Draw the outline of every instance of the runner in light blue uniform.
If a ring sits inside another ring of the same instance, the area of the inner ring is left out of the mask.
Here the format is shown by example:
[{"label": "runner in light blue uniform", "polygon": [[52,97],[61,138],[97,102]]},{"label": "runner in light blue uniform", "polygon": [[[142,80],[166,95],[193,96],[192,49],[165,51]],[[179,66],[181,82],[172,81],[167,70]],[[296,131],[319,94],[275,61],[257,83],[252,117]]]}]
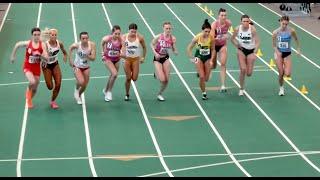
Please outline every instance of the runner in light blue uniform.
[{"label": "runner in light blue uniform", "polygon": [[297,45],[297,54],[300,55],[300,47],[297,35],[294,29],[288,26],[289,21],[289,17],[287,16],[282,16],[279,21],[280,21],[280,27],[273,31],[272,40],[273,38],[273,47],[275,51],[274,55],[275,57],[278,70],[279,74],[279,86],[280,84],[279,96],[283,96],[284,94],[284,89],[283,84],[284,80],[283,78],[284,76],[289,77],[291,76],[291,65],[292,67],[291,58],[291,38],[292,36],[295,40]]}]

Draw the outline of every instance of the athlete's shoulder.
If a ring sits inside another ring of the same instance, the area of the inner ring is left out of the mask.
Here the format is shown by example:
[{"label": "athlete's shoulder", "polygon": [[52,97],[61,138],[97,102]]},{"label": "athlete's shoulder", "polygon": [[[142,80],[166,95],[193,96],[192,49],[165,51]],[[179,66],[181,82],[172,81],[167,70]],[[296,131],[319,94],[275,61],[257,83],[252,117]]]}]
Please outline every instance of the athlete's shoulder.
[{"label": "athlete's shoulder", "polygon": [[88,42],[92,45],[90,46],[95,46],[96,45],[94,41],[90,41]]},{"label": "athlete's shoulder", "polygon": [[137,36],[139,39],[140,40],[144,39],[144,36],[142,34],[138,33],[137,32]]},{"label": "athlete's shoulder", "polygon": [[203,34],[200,32],[196,34],[195,37],[196,39],[201,38],[199,37]]},{"label": "athlete's shoulder", "polygon": [[128,33],[126,33],[121,36],[122,39],[126,39],[128,35]]},{"label": "athlete's shoulder", "polygon": [[249,26],[251,29],[251,31],[256,31],[256,29],[254,25],[249,24]]},{"label": "athlete's shoulder", "polygon": [[155,36],[155,39],[159,39],[162,35],[162,33],[158,34]]},{"label": "athlete's shoulder", "polygon": [[296,32],[296,30],[292,27],[289,26],[290,32]]},{"label": "athlete's shoulder", "polygon": [[274,35],[278,33],[279,32],[279,28],[275,28],[277,29],[273,30],[272,34],[274,34]]},{"label": "athlete's shoulder", "polygon": [[176,42],[176,37],[173,35],[171,35],[172,41],[175,42]]},{"label": "athlete's shoulder", "polygon": [[112,35],[105,35],[103,38],[104,41],[109,41],[112,37]]},{"label": "athlete's shoulder", "polygon": [[216,28],[217,20],[213,21],[211,24],[211,28],[214,29]]},{"label": "athlete's shoulder", "polygon": [[226,19],[227,26],[231,26],[232,24],[231,20],[230,19]]}]

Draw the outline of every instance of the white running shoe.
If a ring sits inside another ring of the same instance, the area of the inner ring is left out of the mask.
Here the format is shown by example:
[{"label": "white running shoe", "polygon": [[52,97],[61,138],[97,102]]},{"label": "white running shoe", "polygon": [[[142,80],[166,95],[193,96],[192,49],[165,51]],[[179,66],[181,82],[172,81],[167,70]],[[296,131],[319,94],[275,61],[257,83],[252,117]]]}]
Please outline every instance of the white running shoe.
[{"label": "white running shoe", "polygon": [[78,100],[77,98],[77,104],[82,105],[82,101],[80,96]]},{"label": "white running shoe", "polygon": [[160,101],[164,101],[165,100],[163,96],[160,94],[157,96],[157,99]]},{"label": "white running shoe", "polygon": [[227,90],[225,86],[223,84],[220,89],[220,92],[227,92]]},{"label": "white running shoe", "polygon": [[129,95],[125,95],[125,96],[124,100],[127,101],[129,101]]},{"label": "white running shoe", "polygon": [[282,86],[280,86],[279,93],[278,92],[279,96],[284,96],[285,95],[284,91],[284,87]]},{"label": "white running shoe", "polygon": [[245,90],[241,89],[239,91],[239,96],[243,96],[244,95],[244,91]]},{"label": "white running shoe", "polygon": [[105,89],[103,89],[104,99],[107,103],[108,102],[112,100],[112,93],[109,91],[106,92]]},{"label": "white running shoe", "polygon": [[81,98],[80,98],[79,94],[79,90],[75,88],[74,93],[74,97],[77,103],[78,104],[82,104]]},{"label": "white running shoe", "polygon": [[112,98],[112,93],[109,91],[107,91],[106,94],[107,97],[111,102]]},{"label": "white running shoe", "polygon": [[202,95],[202,100],[207,100],[208,98],[206,92],[203,92]]},{"label": "white running shoe", "polygon": [[110,101],[107,96],[107,92],[106,94],[105,89],[102,90],[104,91],[102,91],[104,96],[104,100],[107,102],[109,102]]}]

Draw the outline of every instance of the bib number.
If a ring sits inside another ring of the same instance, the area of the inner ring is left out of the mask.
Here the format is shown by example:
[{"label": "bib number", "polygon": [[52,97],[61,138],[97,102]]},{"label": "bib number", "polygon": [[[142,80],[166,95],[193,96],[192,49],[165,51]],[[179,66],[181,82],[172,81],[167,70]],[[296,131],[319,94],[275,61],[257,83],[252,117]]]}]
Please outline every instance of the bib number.
[{"label": "bib number", "polygon": [[116,57],[120,54],[118,53],[120,52],[111,50],[109,51],[108,52],[108,56],[111,57]]},{"label": "bib number", "polygon": [[210,54],[210,49],[199,49],[199,51],[200,55],[201,55],[205,56]]},{"label": "bib number", "polygon": [[279,48],[289,48],[289,46],[288,42],[279,42],[278,45]]},{"label": "bib number", "polygon": [[51,63],[52,62],[56,61],[57,59],[57,57],[55,56],[53,57],[49,57],[48,61]]},{"label": "bib number", "polygon": [[168,54],[168,52],[167,48],[161,48],[159,52],[159,54]]},{"label": "bib number", "polygon": [[28,62],[31,64],[38,63],[40,59],[40,56],[29,56]]},{"label": "bib number", "polygon": [[131,49],[133,50],[127,50],[128,55],[134,55],[135,54],[135,50]]}]

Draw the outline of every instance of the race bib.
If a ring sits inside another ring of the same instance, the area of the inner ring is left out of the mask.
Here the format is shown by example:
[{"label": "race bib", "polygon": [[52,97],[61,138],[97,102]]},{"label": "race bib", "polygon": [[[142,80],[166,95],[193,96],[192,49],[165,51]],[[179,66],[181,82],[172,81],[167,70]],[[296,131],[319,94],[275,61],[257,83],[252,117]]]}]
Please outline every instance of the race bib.
[{"label": "race bib", "polygon": [[199,49],[199,51],[200,55],[204,55],[203,56],[211,54],[210,53],[210,49]]},{"label": "race bib", "polygon": [[218,34],[216,38],[220,40],[221,39],[223,38],[223,34]]},{"label": "race bib", "polygon": [[289,48],[289,43],[287,42],[278,42],[278,48]]},{"label": "race bib", "polygon": [[49,57],[48,61],[51,62],[53,62],[57,60],[57,56],[52,56],[54,57]]},{"label": "race bib", "polygon": [[40,56],[29,56],[28,62],[31,64],[38,63],[40,60]]},{"label": "race bib", "polygon": [[115,57],[119,56],[119,51],[110,50],[109,52],[108,50],[108,56],[111,57]]},{"label": "race bib", "polygon": [[128,55],[134,55],[136,51],[135,49],[129,49],[131,50],[127,50]]},{"label": "race bib", "polygon": [[161,48],[159,52],[159,54],[168,54],[168,52],[167,48]]},{"label": "race bib", "polygon": [[82,60],[81,62],[80,60],[80,65],[83,66],[84,66],[88,65],[88,61],[86,60]]}]

